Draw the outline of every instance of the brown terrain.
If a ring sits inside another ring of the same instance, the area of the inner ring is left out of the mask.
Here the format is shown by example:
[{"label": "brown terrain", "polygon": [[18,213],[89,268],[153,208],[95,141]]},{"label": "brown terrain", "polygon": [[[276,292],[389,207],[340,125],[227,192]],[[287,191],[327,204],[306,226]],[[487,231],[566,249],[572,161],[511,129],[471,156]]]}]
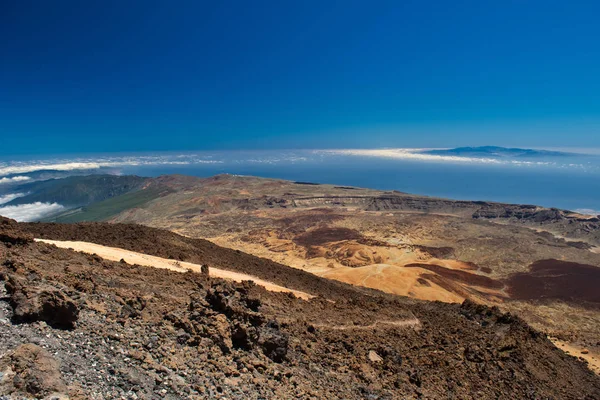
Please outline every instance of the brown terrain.
[{"label": "brown terrain", "polygon": [[[534,206],[470,201],[457,201],[366,189],[227,175],[203,179],[181,176],[163,176],[150,181],[144,190],[162,190],[161,195],[139,206],[125,210],[105,220],[112,222],[131,222],[170,230],[192,239],[206,239],[215,244],[257,256],[322,277],[417,299],[461,304],[466,299],[518,314],[531,325],[569,347],[569,351],[588,359],[592,367],[600,367],[600,304],[598,296],[600,284],[600,219],[571,212]],[[90,237],[90,241],[120,248],[119,235],[113,240]],[[77,235],[54,236],[48,239],[80,240]],[[178,255],[160,251],[162,257],[178,259]]]},{"label": "brown terrain", "polygon": [[[0,218],[0,398],[106,399],[110,398],[178,399],[182,398],[357,399],[453,398],[460,399],[591,399],[600,398],[600,378],[588,369],[583,361],[560,350],[543,334],[515,315],[469,301],[460,303],[423,301],[337,281],[198,239],[187,238],[167,231],[136,225],[93,223],[72,225],[50,224],[22,224]],[[500,274],[483,273],[474,263],[427,262],[426,256],[404,268],[408,271],[423,271],[423,285],[434,285],[435,279],[465,288],[477,287],[481,298],[487,298],[486,291],[497,291]],[[101,244],[134,256],[151,255],[172,264],[172,269],[135,265],[32,240],[36,238]],[[275,285],[309,294],[306,300],[286,292],[268,290],[257,284],[213,277],[211,268],[247,275]],[[531,269],[531,275],[541,279],[562,265],[544,263]],[[329,240],[351,235],[347,230],[323,235]],[[437,253],[436,260],[451,260],[448,248]],[[200,266],[200,273],[187,271],[184,262]],[[473,282],[465,273],[483,276]],[[350,236],[358,244],[364,237]],[[429,250],[415,248],[415,254]]]}]

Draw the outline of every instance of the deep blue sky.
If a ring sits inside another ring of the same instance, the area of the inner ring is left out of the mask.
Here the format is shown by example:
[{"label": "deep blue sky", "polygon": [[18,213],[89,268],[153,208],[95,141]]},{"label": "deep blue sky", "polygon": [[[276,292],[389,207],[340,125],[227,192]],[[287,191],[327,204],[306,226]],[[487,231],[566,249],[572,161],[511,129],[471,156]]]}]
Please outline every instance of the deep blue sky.
[{"label": "deep blue sky", "polygon": [[253,148],[426,147],[489,144],[528,146],[600,146],[600,3],[571,1],[258,1],[50,1],[0,0],[0,154]]}]

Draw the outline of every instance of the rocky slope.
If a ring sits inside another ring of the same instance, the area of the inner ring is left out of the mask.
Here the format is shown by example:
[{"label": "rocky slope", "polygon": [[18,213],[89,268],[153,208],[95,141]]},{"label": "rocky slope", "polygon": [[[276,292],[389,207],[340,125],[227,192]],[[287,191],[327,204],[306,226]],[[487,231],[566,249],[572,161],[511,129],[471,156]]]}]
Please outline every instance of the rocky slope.
[{"label": "rocky slope", "polygon": [[[60,217],[60,221],[76,221],[82,219],[137,223],[170,230],[190,237],[184,241],[170,236],[169,251],[154,248],[155,240],[147,243],[131,240],[126,245],[167,258],[194,257],[190,247],[209,249],[210,244],[201,239],[207,239],[216,244],[275,261],[271,265],[289,266],[326,278],[419,299],[459,303],[468,299],[517,313],[536,328],[566,342],[573,353],[587,357],[600,370],[600,302],[595,289],[600,283],[600,230],[598,218],[565,211],[527,205],[516,205],[471,201],[458,201],[367,189],[226,175],[203,179],[186,176],[165,176],[148,180],[143,189],[93,204]],[[128,233],[123,230],[112,239],[94,229],[68,233],[64,228],[52,228],[55,239],[71,239],[83,234],[112,247],[122,247],[117,238]],[[282,280],[290,272],[280,272],[274,279]]]},{"label": "rocky slope", "polygon": [[[600,363],[600,311],[594,293],[600,278],[599,230],[598,218],[544,207],[472,201],[457,201],[366,189],[236,176],[221,175],[204,179],[181,176],[165,176],[154,179],[151,185],[169,189],[161,195],[143,204],[123,210],[107,219],[113,222],[131,222],[170,230],[192,238],[207,239],[219,245],[265,258],[324,277],[419,299],[458,302],[469,299],[518,313],[536,328],[567,341],[581,352],[585,349]],[[522,292],[520,282],[534,282],[538,287],[530,293]],[[540,263],[553,267],[539,267]]]},{"label": "rocky slope", "polygon": [[[418,301],[337,283],[298,271],[285,279],[297,287],[309,287],[316,298],[306,302],[288,294],[269,292],[251,283],[232,283],[201,274],[172,272],[115,262],[32,241],[32,225],[24,226],[2,218],[0,230],[0,396],[95,398],[150,398],[161,399],[198,398],[350,398],[388,399],[411,398],[470,398],[591,399],[600,397],[600,379],[586,368],[583,363],[555,348],[547,338],[515,316],[467,301],[461,305]],[[44,234],[82,240],[101,236],[126,248],[150,246],[165,252],[171,247],[193,254],[195,242],[142,227],[96,224],[64,229],[56,225],[43,225]],[[193,255],[199,262],[217,262],[222,256],[229,269],[266,274],[277,264],[212,245],[199,248]],[[407,317],[419,319],[417,327],[393,323]]]}]

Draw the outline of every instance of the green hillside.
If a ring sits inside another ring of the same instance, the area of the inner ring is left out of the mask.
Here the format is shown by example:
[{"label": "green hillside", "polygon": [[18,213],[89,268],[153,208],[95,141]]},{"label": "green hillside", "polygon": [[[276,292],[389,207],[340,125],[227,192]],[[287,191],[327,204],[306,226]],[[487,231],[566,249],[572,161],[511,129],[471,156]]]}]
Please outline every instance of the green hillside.
[{"label": "green hillside", "polygon": [[75,223],[85,221],[103,221],[124,211],[131,208],[140,207],[149,202],[159,197],[164,191],[164,189],[156,188],[146,188],[148,189],[138,190],[131,192],[86,206],[71,210],[44,220],[48,222]]},{"label": "green hillside", "polygon": [[149,178],[134,176],[96,175],[91,175],[87,176],[73,176],[65,178],[34,182],[21,185],[14,190],[20,192],[28,193],[28,195],[15,199],[6,205],[13,205],[26,204],[38,202],[47,203],[58,203],[68,208],[81,207],[125,194],[126,193],[138,190],[147,182]]}]

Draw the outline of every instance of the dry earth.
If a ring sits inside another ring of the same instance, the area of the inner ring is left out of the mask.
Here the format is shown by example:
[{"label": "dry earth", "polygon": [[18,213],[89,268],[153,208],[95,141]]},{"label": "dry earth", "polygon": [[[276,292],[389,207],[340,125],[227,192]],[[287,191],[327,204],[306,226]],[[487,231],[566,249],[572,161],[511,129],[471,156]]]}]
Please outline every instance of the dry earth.
[{"label": "dry earth", "polygon": [[[20,224],[4,219],[0,220],[0,295],[0,395],[35,397],[67,395],[75,399],[128,398],[171,399],[190,398],[345,399],[471,399],[592,399],[600,397],[600,378],[588,370],[584,362],[559,350],[542,334],[514,315],[468,301],[461,304],[420,301],[341,283],[202,241],[178,236],[173,233],[135,225],[87,224],[74,225]],[[184,273],[117,262],[32,240],[32,236],[99,243],[161,257],[170,252],[175,259],[246,274],[286,287],[317,295],[309,300],[297,299],[292,293],[272,292],[248,282],[238,283],[191,272]]]},{"label": "dry earth", "polygon": [[518,313],[535,327],[592,354],[600,355],[600,267],[600,254],[594,251],[600,239],[598,218],[543,207],[445,200],[394,192],[236,176],[220,176],[204,179],[188,177],[168,176],[156,179],[153,184],[169,187],[168,194],[137,208],[127,210],[112,218],[111,222],[132,222],[167,229],[192,238],[205,238],[219,245],[248,253],[324,277],[418,299],[458,302],[468,299]]}]

